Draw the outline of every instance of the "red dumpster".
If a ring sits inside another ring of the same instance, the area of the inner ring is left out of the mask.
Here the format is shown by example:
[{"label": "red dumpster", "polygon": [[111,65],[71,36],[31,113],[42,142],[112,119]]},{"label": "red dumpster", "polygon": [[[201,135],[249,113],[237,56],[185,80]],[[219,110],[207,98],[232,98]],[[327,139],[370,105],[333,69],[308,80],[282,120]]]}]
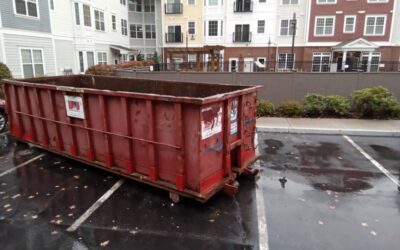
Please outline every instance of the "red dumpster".
[{"label": "red dumpster", "polygon": [[182,196],[191,197],[204,202],[221,189],[232,192],[237,190],[236,176],[244,172],[251,172],[250,166],[256,159],[254,144],[256,113],[256,93],[260,86],[246,86],[176,82],[81,75],[48,77],[20,80],[4,80],[4,90],[10,124],[10,132],[17,140],[34,144],[46,150],[155,186],[168,190],[172,199],[176,201]]}]

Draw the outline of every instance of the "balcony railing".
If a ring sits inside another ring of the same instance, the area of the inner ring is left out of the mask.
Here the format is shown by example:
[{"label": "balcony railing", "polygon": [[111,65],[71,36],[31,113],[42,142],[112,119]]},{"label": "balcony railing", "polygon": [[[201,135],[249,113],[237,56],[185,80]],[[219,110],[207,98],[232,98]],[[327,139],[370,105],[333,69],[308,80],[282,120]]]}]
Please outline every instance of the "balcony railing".
[{"label": "balcony railing", "polygon": [[247,43],[251,42],[252,37],[252,33],[251,32],[245,33],[247,32],[233,32],[232,38],[233,36],[233,42],[236,43]]},{"label": "balcony railing", "polygon": [[248,1],[245,0],[241,1],[235,1],[233,6],[234,10],[232,11],[236,12],[240,12],[238,13],[245,12],[253,12],[253,1]]},{"label": "balcony railing", "polygon": [[182,43],[183,41],[183,33],[178,34],[176,33],[166,33],[165,35],[165,39],[166,43]]},{"label": "balcony railing", "polygon": [[180,3],[166,3],[165,6],[165,14],[182,14],[183,12],[183,5]]}]

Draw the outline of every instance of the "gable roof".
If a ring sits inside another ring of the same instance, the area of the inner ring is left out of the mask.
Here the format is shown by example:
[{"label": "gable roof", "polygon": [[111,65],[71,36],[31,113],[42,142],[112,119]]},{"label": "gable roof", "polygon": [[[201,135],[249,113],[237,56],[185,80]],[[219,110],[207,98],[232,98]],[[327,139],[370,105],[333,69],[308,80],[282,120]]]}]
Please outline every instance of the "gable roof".
[{"label": "gable roof", "polygon": [[378,48],[380,47],[377,45],[371,42],[370,42],[363,38],[358,38],[358,39],[347,41],[340,43],[335,46],[332,47],[332,50],[337,51],[351,50],[364,51],[373,51]]}]

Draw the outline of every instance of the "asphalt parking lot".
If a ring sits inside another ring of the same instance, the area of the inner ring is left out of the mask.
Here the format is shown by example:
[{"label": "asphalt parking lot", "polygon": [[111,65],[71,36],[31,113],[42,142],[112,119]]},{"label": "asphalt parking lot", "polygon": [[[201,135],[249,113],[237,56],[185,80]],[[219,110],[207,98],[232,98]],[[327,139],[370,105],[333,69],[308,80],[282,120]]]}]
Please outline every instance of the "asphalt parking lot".
[{"label": "asphalt parking lot", "polygon": [[[33,148],[18,145],[6,134],[0,135],[0,241],[3,249],[226,249],[397,249],[400,245],[399,233],[400,217],[400,193],[398,188],[400,165],[400,138],[358,137],[352,136],[347,139],[341,136],[267,133],[258,133],[258,148],[262,157],[257,164],[263,171],[256,181],[246,178],[240,178],[240,192],[234,197],[219,193],[204,205],[188,198],[175,205],[169,200],[167,192],[133,182],[77,162]],[[73,224],[77,230],[69,231]],[[350,143],[349,138],[358,148]],[[105,200],[98,202],[105,195]]]}]

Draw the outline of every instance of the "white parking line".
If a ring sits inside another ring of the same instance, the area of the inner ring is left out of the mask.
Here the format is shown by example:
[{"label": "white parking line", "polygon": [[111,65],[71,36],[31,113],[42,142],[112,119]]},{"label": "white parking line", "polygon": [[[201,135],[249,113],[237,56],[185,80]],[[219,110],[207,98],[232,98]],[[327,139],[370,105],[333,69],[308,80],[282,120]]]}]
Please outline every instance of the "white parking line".
[{"label": "white parking line", "polygon": [[72,232],[76,230],[84,221],[90,217],[92,213],[96,211],[115,191],[123,184],[125,180],[120,180],[118,181],[105,193],[87,210],[67,229],[68,232]]},{"label": "white parking line", "polygon": [[43,157],[44,155],[45,157],[45,154],[41,154],[25,162],[20,164],[15,167],[8,170],[4,172],[0,173],[0,177],[1,177],[8,174],[13,172],[20,168],[25,166]]},{"label": "white parking line", "polygon": [[[269,243],[268,232],[266,216],[266,210],[264,200],[264,195],[263,188],[260,186],[256,186],[256,198],[258,226],[259,238],[259,249],[262,250],[269,250]],[[255,139],[256,154],[259,155],[258,140],[258,136],[256,132]],[[260,163],[260,159],[253,165],[258,168],[262,167],[261,166]]]},{"label": "white parking line", "polygon": [[378,162],[374,159],[367,153],[347,135],[343,135],[344,138],[354,147],[366,158],[377,168],[383,173],[393,182],[399,187],[400,187],[400,181],[385,168]]}]

